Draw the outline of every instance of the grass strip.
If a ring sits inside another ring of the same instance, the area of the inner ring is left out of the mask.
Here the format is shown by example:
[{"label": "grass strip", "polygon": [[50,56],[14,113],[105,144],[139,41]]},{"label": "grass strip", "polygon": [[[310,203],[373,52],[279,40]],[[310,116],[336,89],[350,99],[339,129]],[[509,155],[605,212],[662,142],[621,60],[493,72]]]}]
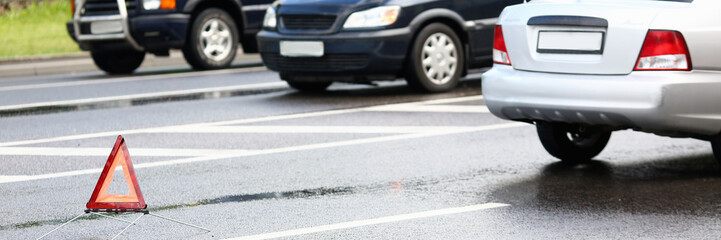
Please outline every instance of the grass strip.
[{"label": "grass strip", "polygon": [[68,34],[66,28],[65,23],[71,19],[70,3],[69,0],[52,0],[30,5],[22,9],[12,9],[0,15],[0,59],[39,55],[47,55],[80,52],[80,50],[77,45]]}]

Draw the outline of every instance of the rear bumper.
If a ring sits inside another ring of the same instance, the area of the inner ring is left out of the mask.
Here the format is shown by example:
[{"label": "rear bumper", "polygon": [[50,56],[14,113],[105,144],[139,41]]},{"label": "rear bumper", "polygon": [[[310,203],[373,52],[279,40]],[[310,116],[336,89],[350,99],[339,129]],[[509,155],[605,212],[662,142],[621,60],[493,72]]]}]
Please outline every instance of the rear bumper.
[{"label": "rear bumper", "polygon": [[582,75],[543,73],[514,70],[511,66],[495,65],[492,69],[483,74],[483,90],[485,102],[492,113],[497,116],[508,120],[531,121],[535,120],[628,128],[665,135],[680,136],[708,136],[718,134],[721,130],[721,94],[717,93],[721,86],[721,72],[709,71],[675,72],[668,71],[644,72],[633,72],[627,75]]},{"label": "rear bumper", "polygon": [[[143,47],[148,51],[156,51],[166,50],[172,48],[180,48],[185,44],[186,38],[185,38],[190,20],[190,15],[179,13],[177,14],[168,14],[140,16],[133,17],[129,19],[130,32],[134,39]],[[105,49],[132,48],[128,42],[124,39],[114,40],[87,40],[78,42],[75,34],[73,22],[69,21],[66,25],[69,34],[80,46],[82,50],[101,49]],[[81,34],[90,34],[90,23],[80,24]]]},{"label": "rear bumper", "polygon": [[[261,56],[266,66],[272,70],[280,72],[285,76],[292,76],[304,81],[329,81],[340,79],[344,81],[356,81],[375,80],[383,78],[396,78],[403,69],[408,49],[412,36],[410,28],[384,30],[357,32],[343,32],[326,35],[290,35],[267,31],[261,31],[257,36]],[[279,41],[322,41],[324,46],[324,56],[315,58],[311,57],[285,57],[280,55]]]}]

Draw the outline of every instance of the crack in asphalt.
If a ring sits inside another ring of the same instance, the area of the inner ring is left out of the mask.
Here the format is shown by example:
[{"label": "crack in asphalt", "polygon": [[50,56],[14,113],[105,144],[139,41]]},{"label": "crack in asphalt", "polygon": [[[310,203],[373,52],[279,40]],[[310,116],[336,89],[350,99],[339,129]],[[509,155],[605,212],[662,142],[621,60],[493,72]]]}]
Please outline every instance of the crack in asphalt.
[{"label": "crack in asphalt", "polygon": [[[209,199],[200,200],[194,203],[186,204],[180,204],[148,208],[146,210],[153,212],[176,209],[186,207],[194,207],[226,203],[260,201],[264,200],[285,199],[306,199],[330,196],[341,196],[355,194],[368,193],[382,191],[428,191],[427,187],[430,186],[450,183],[460,181],[468,181],[481,176],[487,177],[488,175],[507,174],[512,173],[504,170],[494,169],[478,169],[463,174],[452,176],[444,176],[439,178],[435,178],[411,180],[402,180],[384,183],[358,186],[345,186],[329,188],[325,187],[290,191],[270,192],[252,194],[230,195]],[[67,218],[36,221],[0,226],[0,230],[23,229],[48,225],[58,225],[66,222],[72,219],[72,217]],[[94,220],[102,217],[95,215],[89,215],[78,218],[77,220]],[[118,216],[130,214],[135,214],[132,212],[124,213],[113,213]]]}]

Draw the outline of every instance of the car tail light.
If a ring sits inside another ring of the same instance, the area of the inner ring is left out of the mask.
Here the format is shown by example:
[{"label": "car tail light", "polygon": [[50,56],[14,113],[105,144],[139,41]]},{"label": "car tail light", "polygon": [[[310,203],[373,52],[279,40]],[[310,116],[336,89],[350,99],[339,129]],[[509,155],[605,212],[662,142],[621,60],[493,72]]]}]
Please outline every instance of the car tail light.
[{"label": "car tail light", "polygon": [[70,0],[71,16],[74,16],[75,12],[75,0]]},{"label": "car tail light", "polygon": [[493,59],[494,63],[509,65],[512,65],[509,57],[507,51],[503,35],[502,26],[496,24],[494,34],[493,55]]},{"label": "car tail light", "polygon": [[688,71],[692,69],[691,64],[691,60],[685,40],[682,34],[678,31],[650,30],[647,35],[642,48],[634,70],[638,71],[661,70],[673,70]]}]

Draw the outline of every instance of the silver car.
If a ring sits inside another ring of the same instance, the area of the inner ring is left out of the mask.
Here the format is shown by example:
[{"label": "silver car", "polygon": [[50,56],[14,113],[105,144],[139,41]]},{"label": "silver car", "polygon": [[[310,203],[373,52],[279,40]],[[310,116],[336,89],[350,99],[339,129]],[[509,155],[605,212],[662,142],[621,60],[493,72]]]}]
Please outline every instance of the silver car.
[{"label": "silver car", "polygon": [[534,123],[543,146],[552,155],[567,163],[577,163],[589,160],[601,152],[614,130],[631,129],[665,136],[697,138],[710,141],[716,158],[721,161],[721,65],[721,0],[535,0],[529,3],[507,7],[500,16],[496,27],[493,58],[495,63],[492,69],[483,74],[483,91],[486,104],[493,114],[504,119]]}]

